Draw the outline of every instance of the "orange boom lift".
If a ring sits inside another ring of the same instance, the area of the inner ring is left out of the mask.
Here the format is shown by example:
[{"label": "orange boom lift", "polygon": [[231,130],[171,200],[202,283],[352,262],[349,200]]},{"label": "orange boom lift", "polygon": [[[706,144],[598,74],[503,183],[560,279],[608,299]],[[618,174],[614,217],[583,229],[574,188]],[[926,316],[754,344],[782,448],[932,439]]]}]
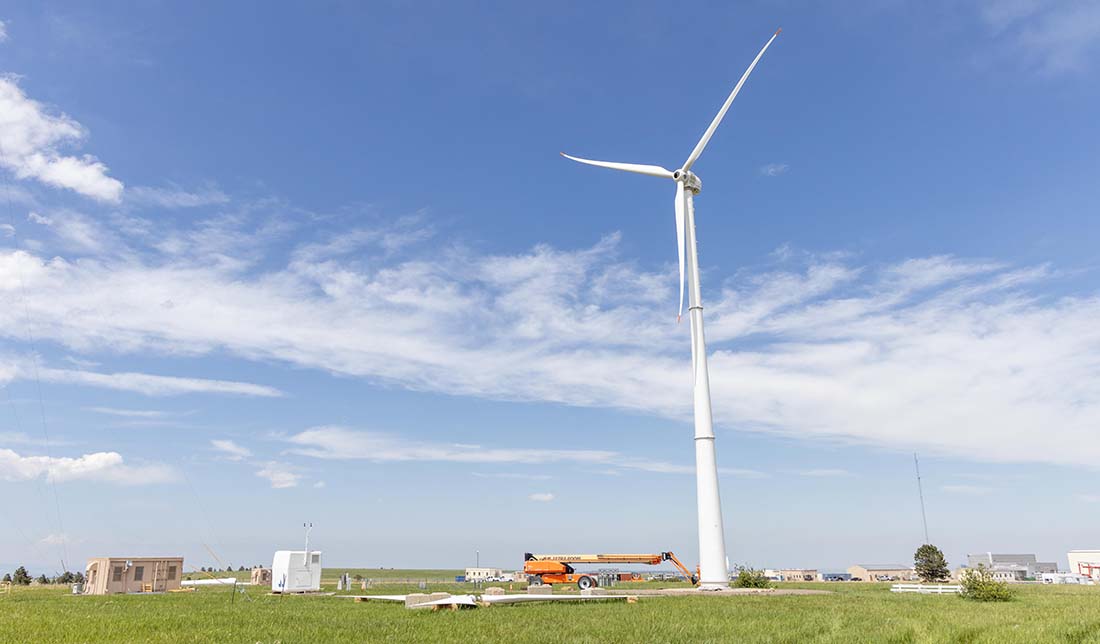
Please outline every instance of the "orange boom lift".
[{"label": "orange boom lift", "polygon": [[670,560],[682,574],[694,584],[698,583],[698,576],[691,573],[671,551],[655,554],[539,554],[525,553],[524,571],[530,578],[535,577],[544,584],[553,584],[574,583],[582,590],[598,586],[597,578],[588,574],[577,573],[573,567],[577,564],[636,564],[657,565]]}]

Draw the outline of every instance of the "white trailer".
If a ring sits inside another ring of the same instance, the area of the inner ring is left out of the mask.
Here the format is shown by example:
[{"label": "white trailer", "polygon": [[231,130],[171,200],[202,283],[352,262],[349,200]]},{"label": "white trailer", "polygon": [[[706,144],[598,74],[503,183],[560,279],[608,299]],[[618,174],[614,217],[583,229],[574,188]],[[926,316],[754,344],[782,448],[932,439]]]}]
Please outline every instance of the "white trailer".
[{"label": "white trailer", "polygon": [[273,558],[272,569],[272,592],[283,593],[315,592],[320,590],[322,568],[320,551],[304,551],[276,551]]}]

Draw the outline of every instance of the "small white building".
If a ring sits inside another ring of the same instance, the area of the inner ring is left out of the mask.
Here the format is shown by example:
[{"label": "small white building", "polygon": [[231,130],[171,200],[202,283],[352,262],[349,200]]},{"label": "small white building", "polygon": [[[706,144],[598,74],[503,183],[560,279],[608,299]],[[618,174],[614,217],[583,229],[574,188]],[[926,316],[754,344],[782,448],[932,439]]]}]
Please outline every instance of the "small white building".
[{"label": "small white building", "polygon": [[501,568],[477,567],[466,568],[466,581],[474,581],[499,580],[504,576]]},{"label": "small white building", "polygon": [[1074,573],[1062,573],[1041,573],[1041,581],[1045,584],[1069,584],[1090,585],[1094,583],[1092,579],[1086,575]]},{"label": "small white building", "polygon": [[320,551],[306,551],[279,551],[275,552],[271,569],[271,584],[272,592],[283,593],[315,592],[320,590],[321,575],[322,569]]}]

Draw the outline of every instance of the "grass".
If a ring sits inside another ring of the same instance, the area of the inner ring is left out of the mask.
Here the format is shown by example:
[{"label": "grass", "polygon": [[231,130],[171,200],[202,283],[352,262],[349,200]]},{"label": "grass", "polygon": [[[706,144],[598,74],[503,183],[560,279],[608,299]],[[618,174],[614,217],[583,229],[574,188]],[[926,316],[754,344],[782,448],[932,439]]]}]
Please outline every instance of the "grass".
[{"label": "grass", "polygon": [[[642,598],[638,604],[533,604],[454,612],[409,611],[399,604],[355,603],[348,599],[319,596],[270,596],[255,588],[233,599],[228,589],[206,588],[193,593],[71,597],[64,588],[18,588],[10,595],[0,595],[0,640],[7,642],[245,642],[284,643],[344,641],[440,642],[497,641],[577,642],[1085,642],[1100,642],[1100,587],[1052,586],[1021,586],[1015,601],[985,605],[956,597],[889,593],[887,584],[823,583],[788,586],[832,590],[828,595],[799,596],[681,597]],[[380,583],[371,591],[381,593],[408,585]],[[454,587],[453,583],[432,585],[430,589]]]}]

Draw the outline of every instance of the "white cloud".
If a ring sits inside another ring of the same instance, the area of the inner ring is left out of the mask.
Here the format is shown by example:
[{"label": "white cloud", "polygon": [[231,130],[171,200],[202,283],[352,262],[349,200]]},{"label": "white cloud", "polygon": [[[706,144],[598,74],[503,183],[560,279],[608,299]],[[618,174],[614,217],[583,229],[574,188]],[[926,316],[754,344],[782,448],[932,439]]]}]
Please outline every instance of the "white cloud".
[{"label": "white cloud", "polygon": [[118,202],[124,189],[121,182],[107,175],[108,169],[103,163],[88,154],[81,157],[65,156],[60,150],[61,146],[79,142],[87,136],[80,124],[65,114],[50,114],[43,105],[26,96],[13,77],[0,77],[0,164],[14,173],[20,179],[32,178],[55,187],[66,188],[101,201]]},{"label": "white cloud", "polygon": [[615,452],[591,450],[504,449],[454,444],[411,441],[392,435],[375,432],[357,431],[335,426],[325,426],[308,429],[286,439],[294,446],[291,452],[311,457],[331,459],[362,459],[382,462],[403,461],[432,461],[478,463],[543,463],[560,462],[605,463],[615,456]]},{"label": "white cloud", "polygon": [[90,407],[86,410],[101,414],[116,416],[127,418],[139,418],[144,419],[157,418],[161,418],[165,416],[167,412],[156,410],[143,410],[125,409],[106,407]]},{"label": "white cloud", "polygon": [[1100,494],[1077,494],[1077,500],[1087,503],[1100,503]]},{"label": "white cloud", "polygon": [[0,43],[6,42],[9,38],[6,21],[0,20]]},{"label": "white cloud", "polygon": [[50,476],[55,482],[82,481],[103,481],[128,485],[142,485],[174,481],[177,477],[176,471],[169,466],[160,464],[128,465],[117,452],[97,452],[74,457],[23,456],[10,449],[0,449],[0,481],[25,481]]},{"label": "white cloud", "polygon": [[1057,74],[1068,72],[1085,71],[1100,51],[1100,4],[1092,0],[984,0],[980,5],[980,16],[995,41],[1003,47],[1005,53],[1021,59],[1026,67],[1040,73]]},{"label": "white cloud", "polygon": [[38,540],[38,545],[49,546],[65,545],[66,544],[71,545],[79,543],[83,540],[79,539],[74,539],[72,536],[60,533],[51,533]]},{"label": "white cloud", "polygon": [[149,396],[168,396],[199,393],[207,393],[267,397],[276,397],[282,395],[278,390],[266,386],[243,382],[155,375],[129,372],[117,373],[100,373],[87,371],[47,368],[39,368],[38,373],[42,381],[57,383],[75,384],[134,392]]},{"label": "white cloud", "polygon": [[303,476],[295,472],[289,464],[272,461],[264,464],[261,469],[256,472],[256,476],[268,480],[273,489],[283,489],[297,487]]},{"label": "white cloud", "polygon": [[552,501],[556,496],[552,493],[534,493],[527,496],[531,501],[540,502],[548,502]]},{"label": "white cloud", "polygon": [[[262,271],[211,260],[197,241],[189,250],[131,252],[124,258],[68,260],[0,250],[0,293],[18,294],[21,274],[26,287],[25,307],[0,308],[0,337],[20,342],[29,323],[41,339],[78,353],[91,348],[122,354],[200,356],[218,353],[267,364],[283,363],[424,391],[498,399],[618,408],[690,421],[691,381],[687,326],[674,324],[674,267],[651,273],[619,258],[614,234],[589,248],[562,250],[543,245],[512,255],[480,255],[458,247],[404,250],[399,258],[376,247],[345,255],[310,241],[310,252],[289,251],[285,266],[268,261]],[[1100,392],[1088,384],[1100,380],[1100,297],[1092,292],[1044,298],[1047,283],[1058,276],[1045,266],[1015,268],[996,262],[935,256],[882,265],[859,265],[839,255],[824,259],[788,252],[783,268],[739,273],[733,281],[708,280],[707,318],[715,417],[718,427],[864,444],[992,461],[1094,464],[1100,457],[1100,444],[1091,439],[1100,421]],[[209,237],[228,258],[263,249],[243,222],[225,220]],[[469,462],[520,462],[511,451],[467,450],[431,445],[417,447]],[[277,395],[277,391],[257,385],[203,381],[197,390]],[[68,379],[103,386],[116,376],[99,374]],[[361,445],[363,453],[394,448],[373,438]]]},{"label": "white cloud", "polygon": [[93,254],[102,252],[109,246],[114,244],[113,235],[104,231],[100,225],[93,219],[75,211],[67,210],[59,210],[46,217],[33,211],[28,214],[28,221],[47,227],[56,237],[63,249]]},{"label": "white cloud", "polygon": [[244,447],[237,444],[231,440],[225,439],[215,439],[211,441],[212,446],[224,454],[224,458],[231,461],[240,461],[251,456],[251,451]]},{"label": "white cloud", "polygon": [[[607,468],[637,470],[660,473],[695,474],[695,466],[668,463],[633,457],[609,450],[572,450],[550,449],[497,448],[463,444],[416,441],[385,433],[356,430],[335,426],[323,426],[308,429],[285,439],[294,446],[289,451],[294,454],[327,459],[360,459],[381,462],[401,462],[410,461],[497,464],[532,464],[567,463],[602,466]],[[766,474],[752,470],[734,468],[719,468],[720,474],[743,478],[763,478]],[[549,477],[508,473],[488,474],[474,472],[473,476],[486,477],[539,479]]]},{"label": "white cloud", "polygon": [[205,187],[198,190],[191,191],[174,187],[168,188],[163,188],[144,186],[137,186],[126,189],[125,199],[126,203],[138,206],[151,206],[163,208],[190,208],[228,203],[230,199],[225,193],[214,187]]},{"label": "white cloud", "polygon": [[789,165],[784,163],[770,163],[760,167],[760,173],[765,176],[772,177],[778,176],[786,173],[789,169]]},{"label": "white cloud", "polygon": [[321,480],[317,481],[313,484],[313,488],[317,489],[321,489],[326,487],[326,485],[325,481]]},{"label": "white cloud", "polygon": [[552,478],[550,475],[507,472],[499,473],[472,472],[471,475],[480,478],[494,478],[507,479],[530,480],[548,480]]}]

